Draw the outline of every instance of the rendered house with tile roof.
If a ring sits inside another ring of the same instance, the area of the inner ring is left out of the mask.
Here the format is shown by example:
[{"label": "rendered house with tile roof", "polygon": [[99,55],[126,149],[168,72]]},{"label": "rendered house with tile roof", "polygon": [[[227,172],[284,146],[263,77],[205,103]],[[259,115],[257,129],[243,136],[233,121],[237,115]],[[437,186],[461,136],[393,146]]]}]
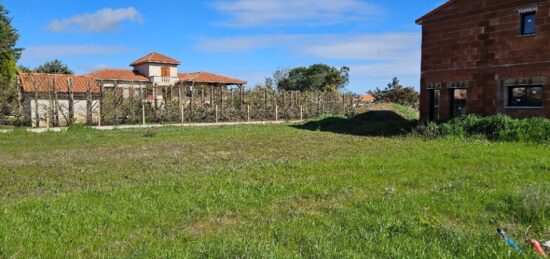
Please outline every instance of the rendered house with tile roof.
[{"label": "rendered house with tile roof", "polygon": [[376,101],[376,98],[373,96],[369,94],[365,94],[360,96],[359,97],[356,104],[354,104],[358,107],[363,107],[368,105],[371,104]]},{"label": "rendered house with tile roof", "polygon": [[187,74],[178,72],[178,67],[181,63],[177,60],[155,52],[153,52],[143,57],[138,59],[129,65],[134,69],[105,69],[85,75],[93,78],[99,81],[108,82],[120,82],[149,83],[158,86],[168,86],[182,83],[216,84],[218,86],[223,86],[234,85],[241,86],[246,84],[246,81],[205,72],[191,73]]},{"label": "rendered house with tile roof", "polygon": [[[221,87],[226,88],[230,86],[235,86],[242,89],[247,82],[242,80],[206,72],[188,73],[179,73],[178,68],[181,62],[173,58],[153,52],[130,63],[131,69],[104,69],[80,76],[72,75],[60,75],[25,73],[20,73],[18,83],[21,98],[27,105],[26,117],[32,118],[32,126],[39,126],[45,123],[47,112],[54,113],[54,116],[67,118],[70,113],[75,119],[64,119],[66,125],[67,121],[78,122],[88,122],[97,121],[101,96],[106,93],[113,92],[121,93],[124,98],[133,98],[152,103],[156,108],[162,108],[165,102],[171,99],[184,97],[183,89]],[[58,101],[54,103],[50,100],[54,97]],[[95,115],[81,116],[90,113]]]},{"label": "rendered house with tile roof", "polygon": [[[129,89],[143,89],[150,85],[161,87],[181,85],[189,86],[200,85],[205,85],[217,87],[235,86],[242,87],[248,82],[241,80],[206,72],[191,73],[187,74],[178,72],[178,66],[182,63],[173,58],[154,52],[138,59],[129,65],[134,69],[104,69],[85,75],[98,81],[105,88],[114,88],[112,87],[122,88],[125,96],[131,95]],[[162,102],[164,97],[155,91],[155,93],[150,93],[149,99],[153,99]],[[137,91],[132,92],[137,93]]]}]

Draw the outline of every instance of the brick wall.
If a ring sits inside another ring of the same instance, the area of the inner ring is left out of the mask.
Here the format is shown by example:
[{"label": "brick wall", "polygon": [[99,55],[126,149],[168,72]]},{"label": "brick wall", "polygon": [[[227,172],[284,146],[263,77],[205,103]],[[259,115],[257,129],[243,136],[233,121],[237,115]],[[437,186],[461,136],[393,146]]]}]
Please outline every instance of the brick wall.
[{"label": "brick wall", "polygon": [[[444,120],[450,118],[450,90],[445,86],[450,82],[468,81],[467,112],[484,116],[500,113],[504,113],[514,117],[546,116],[550,118],[550,67],[550,0],[543,1],[529,0],[457,0],[445,8],[422,19],[423,33],[421,91],[421,118],[426,121],[429,117],[430,104],[428,87],[436,83],[442,84],[439,118]],[[506,108],[506,82],[515,79],[530,79],[533,78],[547,78],[543,81],[543,108]],[[526,8],[537,8],[537,33],[533,36],[520,36],[521,18],[520,10]]]}]

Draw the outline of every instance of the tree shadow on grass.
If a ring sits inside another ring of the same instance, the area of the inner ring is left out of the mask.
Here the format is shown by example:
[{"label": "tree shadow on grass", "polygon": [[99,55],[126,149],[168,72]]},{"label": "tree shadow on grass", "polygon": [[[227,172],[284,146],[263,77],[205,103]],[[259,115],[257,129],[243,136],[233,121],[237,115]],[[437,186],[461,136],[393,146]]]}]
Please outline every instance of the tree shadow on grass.
[{"label": "tree shadow on grass", "polygon": [[406,120],[404,117],[392,111],[383,110],[383,111],[376,110],[359,114],[349,118],[337,117],[329,117],[307,122],[308,123],[293,126],[299,129],[315,131],[330,132],[342,134],[361,136],[373,136],[388,137],[406,135],[411,133],[413,129],[417,124],[417,121]]}]

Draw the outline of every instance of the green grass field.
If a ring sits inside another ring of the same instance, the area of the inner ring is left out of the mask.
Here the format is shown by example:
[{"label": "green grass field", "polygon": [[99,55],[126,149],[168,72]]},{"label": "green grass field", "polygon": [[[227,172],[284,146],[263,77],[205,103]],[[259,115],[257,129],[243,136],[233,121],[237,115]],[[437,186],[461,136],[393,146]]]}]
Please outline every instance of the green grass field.
[{"label": "green grass field", "polygon": [[404,136],[385,138],[304,129],[288,126],[230,126],[213,128],[168,128],[153,130],[120,130],[101,132],[85,129],[39,135],[17,132],[0,135],[0,258],[62,257],[260,257],[293,258],[359,257],[482,258],[506,257],[515,255],[497,235],[496,227],[504,228],[532,256],[525,241],[527,238],[550,239],[550,150],[547,146],[516,143],[492,143],[476,140],[425,140]]}]

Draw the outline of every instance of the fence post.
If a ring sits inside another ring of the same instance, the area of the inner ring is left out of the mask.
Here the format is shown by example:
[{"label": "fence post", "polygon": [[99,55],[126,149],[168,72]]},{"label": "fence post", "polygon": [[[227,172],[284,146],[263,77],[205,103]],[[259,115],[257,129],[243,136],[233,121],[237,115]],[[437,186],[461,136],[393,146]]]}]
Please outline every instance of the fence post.
[{"label": "fence post", "polygon": [[[100,104],[98,108],[98,126],[101,127],[102,125],[102,109],[101,104]],[[101,103],[101,99],[100,102]]]},{"label": "fence post", "polygon": [[104,93],[104,83],[105,82],[101,81],[100,86],[100,95],[99,99],[98,116],[98,126],[101,127],[102,125],[102,109]]},{"label": "fence post", "polygon": [[276,104],[275,107],[275,121],[278,121],[278,104]]},{"label": "fence post", "polygon": [[142,125],[145,125],[146,123],[145,118],[146,120],[145,115],[145,104],[142,100]]},{"label": "fence post", "polygon": [[185,110],[184,112],[183,102],[180,106],[181,112],[181,125],[185,124]]},{"label": "fence post", "polygon": [[346,112],[346,101],[345,94],[342,94],[342,114],[345,114]]},{"label": "fence post", "polygon": [[48,109],[46,111],[46,119],[47,129],[50,129],[50,121],[51,123],[50,119],[51,121],[50,114],[50,109],[48,106]]},{"label": "fence post", "polygon": [[248,104],[247,107],[247,122],[250,122],[251,121],[250,108],[250,104]]},{"label": "fence post", "polygon": [[215,105],[215,123],[218,123],[218,105]]},{"label": "fence post", "polygon": [[303,105],[300,105],[300,121],[304,120],[303,119]]}]

